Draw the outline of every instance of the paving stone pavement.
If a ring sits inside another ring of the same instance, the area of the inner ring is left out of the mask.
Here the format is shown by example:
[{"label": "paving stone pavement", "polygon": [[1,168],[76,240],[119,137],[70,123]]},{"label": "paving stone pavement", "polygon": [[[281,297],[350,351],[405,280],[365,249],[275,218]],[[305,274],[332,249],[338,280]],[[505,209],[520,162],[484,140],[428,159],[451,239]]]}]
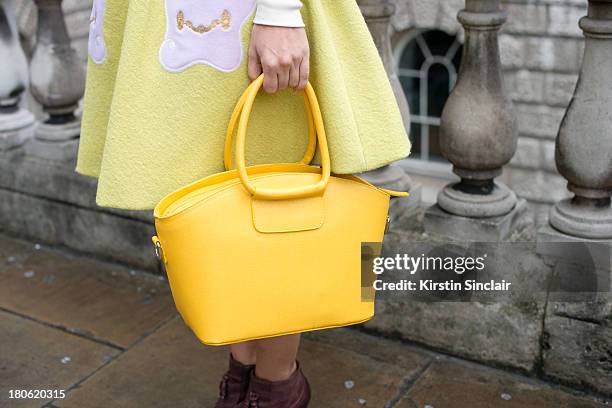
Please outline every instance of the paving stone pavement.
[{"label": "paving stone pavement", "polygon": [[[212,408],[217,394],[219,380],[227,365],[229,353],[225,347],[205,347],[191,334],[175,311],[167,284],[163,278],[0,236],[0,407],[90,408],[125,407]],[[612,406],[612,402],[514,374],[441,355],[419,348],[349,329],[336,329],[305,334],[299,357],[313,389],[312,408],[388,407],[407,408],[558,408],[584,408]],[[65,390],[66,398],[10,399],[9,390]]]}]

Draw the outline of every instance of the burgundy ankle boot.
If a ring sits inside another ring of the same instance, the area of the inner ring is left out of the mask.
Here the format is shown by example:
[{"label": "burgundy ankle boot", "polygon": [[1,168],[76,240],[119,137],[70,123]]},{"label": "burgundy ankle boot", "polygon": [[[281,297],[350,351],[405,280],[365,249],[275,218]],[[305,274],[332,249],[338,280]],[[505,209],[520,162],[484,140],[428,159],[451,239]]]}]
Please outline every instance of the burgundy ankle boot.
[{"label": "burgundy ankle boot", "polygon": [[222,378],[219,388],[219,397],[215,406],[215,408],[239,408],[245,398],[254,365],[245,365],[234,359],[230,352],[230,359],[229,368]]},{"label": "burgundy ankle boot", "polygon": [[301,370],[298,361],[295,372],[286,380],[278,381],[269,381],[256,377],[254,371],[252,372],[248,390],[246,397],[241,408],[306,408],[310,400],[310,387],[308,382]]}]

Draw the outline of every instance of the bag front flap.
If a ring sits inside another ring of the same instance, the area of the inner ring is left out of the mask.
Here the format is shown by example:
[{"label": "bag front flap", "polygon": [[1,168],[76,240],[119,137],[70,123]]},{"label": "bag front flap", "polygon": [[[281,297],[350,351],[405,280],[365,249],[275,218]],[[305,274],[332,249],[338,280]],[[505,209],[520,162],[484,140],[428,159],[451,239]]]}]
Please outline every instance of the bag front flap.
[{"label": "bag front flap", "polygon": [[252,215],[253,225],[256,230],[262,233],[278,233],[304,231],[312,230],[320,228],[323,224],[324,220],[324,196],[316,196],[301,199],[281,200],[252,200]]}]

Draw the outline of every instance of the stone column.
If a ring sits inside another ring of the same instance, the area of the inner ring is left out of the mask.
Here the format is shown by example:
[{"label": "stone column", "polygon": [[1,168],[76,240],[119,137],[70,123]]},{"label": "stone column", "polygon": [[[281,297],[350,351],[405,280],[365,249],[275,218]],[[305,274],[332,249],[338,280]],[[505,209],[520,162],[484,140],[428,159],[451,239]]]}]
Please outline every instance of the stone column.
[{"label": "stone column", "polygon": [[37,36],[31,63],[31,91],[34,98],[40,103],[49,117],[38,125],[35,133],[35,137],[28,145],[28,153],[51,159],[62,160],[75,158],[78,146],[78,137],[80,133],[80,120],[74,115],[84,91],[85,74],[83,66],[71,44],[67,31],[63,13],[61,6],[63,0],[34,0],[38,11],[38,21]]},{"label": "stone column", "polygon": [[14,4],[13,0],[0,0],[0,62],[0,109],[0,151],[19,146],[32,136],[35,122],[34,116],[27,110],[19,106],[21,96],[27,86],[28,76],[28,67],[26,59],[20,45],[17,30]]},{"label": "stone column", "polygon": [[[557,203],[550,212],[550,225],[541,228],[538,235],[538,243],[557,241],[572,241],[606,243],[610,245],[612,241],[612,209],[611,204],[612,186],[612,0],[590,0],[587,15],[579,21],[585,37],[585,47],[582,65],[574,94],[560,127],[556,142],[556,168],[567,181],[567,188],[575,196]],[[608,268],[610,260],[609,256],[607,260]]]},{"label": "stone column", "polygon": [[425,219],[426,231],[461,239],[495,241],[503,239],[513,230],[519,215],[523,214],[526,207],[525,200],[518,200],[513,191],[495,179],[515,153],[517,141],[516,121],[511,103],[505,92],[497,33],[507,18],[500,5],[500,0],[466,0],[465,9],[459,12],[458,19],[465,29],[465,41],[458,80],[445,106],[441,120],[441,149],[443,156],[453,164],[453,172],[459,176],[460,181],[446,186],[438,195],[437,204],[428,210]]},{"label": "stone column", "polygon": [[[386,70],[408,133],[410,129],[410,110],[400,82],[396,73],[390,38],[391,19],[395,12],[395,5],[388,0],[358,0],[359,6],[378,50]],[[390,214],[393,219],[401,213],[418,208],[421,201],[421,185],[413,183],[411,179],[398,164],[392,164],[360,175],[377,186],[398,190],[411,192],[409,199],[392,200]]]}]

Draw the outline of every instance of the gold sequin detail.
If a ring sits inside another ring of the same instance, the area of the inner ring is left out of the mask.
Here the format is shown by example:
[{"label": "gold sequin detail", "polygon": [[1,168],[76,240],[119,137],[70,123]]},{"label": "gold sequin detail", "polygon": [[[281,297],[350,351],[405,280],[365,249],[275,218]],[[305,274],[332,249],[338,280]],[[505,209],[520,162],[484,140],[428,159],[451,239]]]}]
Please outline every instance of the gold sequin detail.
[{"label": "gold sequin detail", "polygon": [[206,25],[195,25],[189,20],[185,20],[183,11],[179,9],[177,16],[177,28],[181,30],[186,27],[197,33],[206,33],[220,26],[221,26],[223,30],[228,30],[231,25],[231,13],[227,10],[223,10],[220,18],[213,20],[210,24]]}]

